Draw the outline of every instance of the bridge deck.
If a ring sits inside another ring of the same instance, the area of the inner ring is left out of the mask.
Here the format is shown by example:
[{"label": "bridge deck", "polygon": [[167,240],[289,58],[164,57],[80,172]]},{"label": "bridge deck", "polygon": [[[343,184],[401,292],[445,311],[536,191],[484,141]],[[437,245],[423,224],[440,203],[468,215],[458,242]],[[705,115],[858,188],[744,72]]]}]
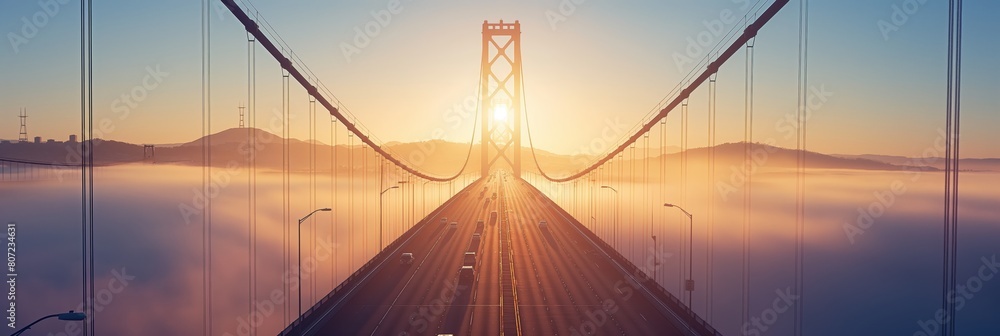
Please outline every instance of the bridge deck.
[{"label": "bridge deck", "polygon": [[[478,181],[459,194],[417,227],[409,240],[386,254],[383,266],[372,269],[368,280],[340,291],[339,298],[317,306],[316,311],[286,333],[312,335],[431,335],[444,334],[467,335],[691,335],[705,333],[689,331],[675,304],[651,297],[637,282],[633,269],[621,267],[621,260],[612,258],[579,229],[579,225],[535,189],[518,180],[497,177]],[[460,282],[458,271],[479,219],[486,221],[474,281]],[[412,265],[402,265],[397,259],[400,252],[412,252],[416,258]],[[457,230],[441,223],[442,216],[459,223]],[[491,211],[498,211],[497,221],[490,221]],[[538,227],[541,220],[547,221],[547,228]],[[497,192],[497,200],[492,199],[493,192]],[[479,195],[485,186],[489,191]]]}]

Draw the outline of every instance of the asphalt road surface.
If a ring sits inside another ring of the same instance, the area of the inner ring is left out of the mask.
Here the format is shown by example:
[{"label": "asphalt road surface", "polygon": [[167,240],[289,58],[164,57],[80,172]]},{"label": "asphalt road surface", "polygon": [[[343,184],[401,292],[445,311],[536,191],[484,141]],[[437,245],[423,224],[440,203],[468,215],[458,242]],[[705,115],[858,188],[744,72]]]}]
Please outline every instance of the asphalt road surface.
[{"label": "asphalt road surface", "polygon": [[[402,264],[395,255],[364,284],[354,289],[354,294],[325,317],[322,323],[307,333],[318,335],[625,335],[684,335],[676,318],[662,312],[664,306],[650,300],[630,284],[634,282],[580,232],[575,225],[536,190],[518,180],[497,175],[475,183],[431,216],[410,241],[399,249],[414,254],[413,264]],[[473,279],[461,279],[459,273],[478,220],[485,222]],[[459,223],[454,229],[445,224],[453,221]],[[492,221],[490,213],[495,211],[499,214]],[[547,223],[545,227],[538,225],[543,219]]]}]

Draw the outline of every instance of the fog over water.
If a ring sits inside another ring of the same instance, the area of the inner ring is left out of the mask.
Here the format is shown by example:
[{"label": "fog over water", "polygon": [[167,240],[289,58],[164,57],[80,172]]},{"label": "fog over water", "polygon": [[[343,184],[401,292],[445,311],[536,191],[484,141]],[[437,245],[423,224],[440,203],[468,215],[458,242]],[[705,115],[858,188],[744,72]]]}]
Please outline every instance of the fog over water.
[{"label": "fog over water", "polygon": [[[794,303],[804,305],[807,335],[912,335],[922,330],[919,322],[932,319],[940,304],[943,173],[927,171],[918,175],[897,171],[810,170],[807,177],[805,297]],[[202,214],[182,212],[185,205],[197,210],[202,168],[158,165],[131,165],[97,168],[95,214],[96,288],[99,293],[97,328],[100,335],[200,335],[202,295]],[[708,194],[709,182],[702,173],[692,170],[683,199],[677,181],[669,179],[665,185],[610,182],[620,196],[619,245],[640,266],[652,250],[650,234],[658,235],[658,249],[669,254],[656,277],[669,290],[678,294],[681,260],[686,260],[686,230],[687,220],[677,209],[663,208],[665,201],[681,205],[694,215],[694,310],[706,317],[706,235],[707,201],[710,194],[716,199],[714,234],[713,324],[725,335],[740,335],[743,185],[733,185],[730,192],[720,192],[717,183]],[[18,259],[18,326],[46,314],[77,308],[81,301],[80,228],[81,205],[79,175],[71,171],[62,178],[0,183],[0,221],[17,223]],[[959,284],[976,278],[981,286],[959,311],[958,333],[972,335],[1000,335],[1000,277],[978,277],[982,261],[1000,253],[1000,173],[970,172],[961,174]],[[762,316],[785,289],[793,285],[795,172],[772,170],[753,174],[751,228],[751,316]],[[337,176],[337,202],[331,200],[331,181],[328,173],[318,175],[316,207],[334,206],[334,212],[314,215],[320,251],[327,237],[335,257],[322,259],[316,275],[316,292],[322,296],[377,250],[378,203],[376,174],[368,178]],[[214,334],[234,333],[248,314],[248,174],[236,170],[212,197]],[[281,173],[260,170],[257,177],[258,300],[265,300],[272,291],[282,292],[283,210]],[[581,181],[577,186],[575,203],[572,184],[557,186],[542,183],[539,187],[609,241],[615,193]],[[400,210],[401,198],[418,206],[405,208],[406,224],[420,218],[449,197],[449,185],[426,184],[388,191],[385,197],[385,236],[395,237],[406,228]],[[290,224],[310,211],[308,173],[292,174]],[[259,328],[260,335],[275,334],[285,325],[280,302]],[[780,313],[764,334],[790,334],[792,312]],[[66,330],[66,322],[47,321],[32,329],[32,334],[45,335]],[[312,224],[308,222],[303,232],[308,245]],[[313,301],[305,291],[306,307]],[[604,205],[593,212],[590,204]]]},{"label": "fog over water", "polygon": [[[131,165],[96,169],[95,180],[95,285],[98,296],[97,331],[103,335],[180,335],[201,333],[202,295],[202,216],[200,211],[201,167]],[[76,308],[81,302],[81,203],[79,173],[69,171],[47,175],[52,179],[0,183],[0,220],[17,223],[18,255],[18,326],[30,323],[23,320]],[[317,175],[317,207],[333,207],[336,211],[318,213],[303,225],[303,260],[308,263],[313,224],[318,228],[316,247],[315,296],[310,300],[311,286],[308,276],[304,280],[304,310],[373,255],[378,248],[377,175],[370,170],[367,179],[361,178],[360,168],[351,179],[346,176],[337,177],[338,196],[334,207],[329,173]],[[215,334],[235,333],[248,314],[248,174],[241,169],[229,173],[216,167],[220,189],[212,200],[213,321]],[[257,299],[264,302],[274,290],[283,294],[282,173],[261,171],[257,175]],[[409,226],[403,227],[400,203],[405,196],[407,221],[420,218],[448,198],[450,185],[430,183],[391,190],[383,197],[386,244]],[[308,172],[291,176],[291,263],[295,266],[295,222],[312,210],[309,203],[310,185]],[[259,334],[277,334],[285,325],[280,302],[259,328]],[[49,321],[32,328],[34,334],[64,331],[65,322]],[[127,280],[127,286],[109,285],[116,273]],[[296,292],[291,291],[291,308],[294,313]],[[354,189],[353,208],[348,204]],[[454,191],[464,186],[456,182]],[[411,196],[417,208],[411,208]]]},{"label": "fog over water", "polygon": [[[941,304],[943,208],[943,172],[876,171],[815,169],[807,171],[806,194],[804,298],[796,302],[804,305],[805,335],[912,335],[923,330],[917,321],[930,321]],[[669,254],[657,273],[657,281],[679,298],[682,276],[687,270],[688,218],[678,210],[662,207],[667,202],[682,206],[694,215],[693,271],[696,288],[693,297],[695,313],[707,317],[706,291],[708,178],[704,172],[689,170],[686,198],[680,196],[681,187],[676,178],[668,178],[666,184],[634,184],[613,179],[577,184],[575,198],[572,184],[555,185],[547,182],[539,187],[581,221],[599,222],[598,234],[611,242],[615,193],[599,186],[604,183],[618,190],[620,198],[619,245],[636,265],[647,265],[653,254],[651,234],[658,235],[658,251]],[[794,286],[795,202],[795,170],[769,169],[752,174],[750,253],[750,318],[776,318],[772,324],[763,323],[767,330],[750,325],[749,334],[791,335],[793,312],[765,313],[780,296],[777,292]],[[963,172],[960,181],[960,238],[958,280],[960,285],[982,286],[958,309],[958,334],[987,335],[1000,334],[1000,275],[992,276],[997,271],[986,266],[983,278],[978,275],[984,260],[1000,260],[1000,174],[993,172]],[[711,194],[715,201],[712,324],[725,335],[741,335],[742,307],[743,187],[721,172]],[[605,205],[594,213],[589,202]]]}]

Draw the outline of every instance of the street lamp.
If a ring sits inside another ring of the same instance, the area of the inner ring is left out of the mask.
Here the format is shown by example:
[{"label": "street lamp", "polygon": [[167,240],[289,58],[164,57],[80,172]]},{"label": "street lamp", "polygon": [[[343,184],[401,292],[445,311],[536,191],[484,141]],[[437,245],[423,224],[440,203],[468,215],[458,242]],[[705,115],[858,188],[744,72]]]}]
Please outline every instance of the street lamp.
[{"label": "street lamp", "polygon": [[653,267],[654,283],[658,284],[657,279],[657,269],[660,264],[660,262],[657,247],[657,236],[655,235],[651,235],[653,242],[653,250],[654,256],[653,263]]},{"label": "street lamp", "polygon": [[[406,185],[411,182],[408,180],[401,180],[396,183],[401,185],[400,204],[400,216],[401,220],[400,225],[401,234],[405,229],[406,220],[405,213],[405,193]],[[410,189],[412,190],[413,188],[411,185]]]},{"label": "street lamp", "polygon": [[679,206],[665,202],[664,207],[676,208],[683,212],[683,213],[689,217],[689,233],[688,274],[688,278],[685,283],[685,289],[688,293],[688,309],[691,310],[691,296],[694,289],[694,282],[691,278],[693,277],[692,266],[692,256],[693,234],[693,217],[690,213]]},{"label": "street lamp", "polygon": [[380,237],[379,240],[380,246],[379,251],[381,252],[383,248],[383,236],[382,232],[383,232],[382,206],[382,202],[384,193],[392,189],[397,189],[399,188],[398,184],[381,191],[379,199],[380,199],[379,208],[379,233]]},{"label": "street lamp", "polygon": [[616,209],[613,220],[613,240],[615,243],[615,247],[617,250],[617,246],[618,220],[618,214],[620,211],[619,206],[620,208],[620,199],[618,191],[614,188],[606,185],[602,185],[601,188],[604,189],[609,189],[615,192],[616,196]]},{"label": "street lamp", "polygon": [[15,336],[20,335],[30,328],[34,325],[44,320],[49,318],[56,317],[60,320],[69,321],[81,321],[87,318],[85,314],[86,313],[78,312],[70,311],[66,313],[53,314],[42,317],[28,325],[10,335]]},{"label": "street lamp", "polygon": [[317,212],[323,211],[328,212],[333,210],[330,208],[322,208],[313,211],[304,217],[298,220],[298,268],[299,272],[298,277],[298,297],[299,315],[301,318],[302,312],[302,275],[301,236],[301,227],[302,223],[310,217]]}]

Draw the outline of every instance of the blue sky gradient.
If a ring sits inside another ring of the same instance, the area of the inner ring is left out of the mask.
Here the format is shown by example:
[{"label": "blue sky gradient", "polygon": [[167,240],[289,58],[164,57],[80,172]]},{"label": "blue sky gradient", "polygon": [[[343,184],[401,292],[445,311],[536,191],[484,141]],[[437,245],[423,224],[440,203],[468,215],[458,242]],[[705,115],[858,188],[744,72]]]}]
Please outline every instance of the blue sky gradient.
[{"label": "blue sky gradient", "polygon": [[[342,47],[356,39],[356,29],[375,21],[371,13],[385,10],[389,1],[251,1],[294,51],[374,134],[384,141],[427,141],[439,128],[446,140],[464,142],[473,130],[470,117],[456,121],[453,106],[476,94],[482,20],[521,20],[523,27],[526,108],[537,147],[569,154],[598,136],[608,122],[636,125],[691,69],[678,67],[674,59],[725,10],[741,18],[749,5],[741,0],[608,1],[586,0],[553,25],[552,13],[567,14],[565,1],[474,1],[400,0],[401,8],[361,52],[345,58]],[[809,120],[809,149],[826,153],[920,155],[944,127],[947,15],[946,0],[927,0],[896,30],[884,36],[878,22],[893,22],[894,6],[904,6],[905,0],[810,1],[809,85],[834,94]],[[105,138],[140,143],[182,143],[200,136],[201,1],[102,1],[94,4],[95,118],[111,118],[114,129]],[[79,132],[79,2],[7,1],[0,12],[0,30],[5,38],[0,50],[0,139],[17,138],[17,113],[21,107],[29,109],[29,135],[60,139]],[[963,107],[963,157],[1000,157],[992,132],[999,123],[1000,68],[991,63],[1000,55],[998,24],[989,16],[1000,9],[1000,2],[967,1],[965,11]],[[758,36],[755,56],[755,140],[775,138],[779,146],[795,146],[775,124],[795,109],[798,1],[792,1]],[[237,126],[237,105],[247,101],[247,49],[245,35],[233,16],[213,2],[212,29],[213,130]],[[719,73],[719,142],[743,140],[744,56],[741,51]],[[257,50],[257,115],[262,118],[281,106],[280,72],[276,63],[261,49]],[[158,67],[169,75],[123,118],[114,101],[143,83],[148,68]],[[691,101],[692,147],[703,146],[707,91],[699,89]],[[293,137],[307,137],[306,94],[297,86],[292,90]],[[41,12],[47,21],[27,43],[12,43],[11,35],[25,36],[23,27]],[[677,119],[669,119],[671,135],[677,130]],[[55,16],[44,12],[57,6]],[[554,132],[569,126],[573,132]]]}]

